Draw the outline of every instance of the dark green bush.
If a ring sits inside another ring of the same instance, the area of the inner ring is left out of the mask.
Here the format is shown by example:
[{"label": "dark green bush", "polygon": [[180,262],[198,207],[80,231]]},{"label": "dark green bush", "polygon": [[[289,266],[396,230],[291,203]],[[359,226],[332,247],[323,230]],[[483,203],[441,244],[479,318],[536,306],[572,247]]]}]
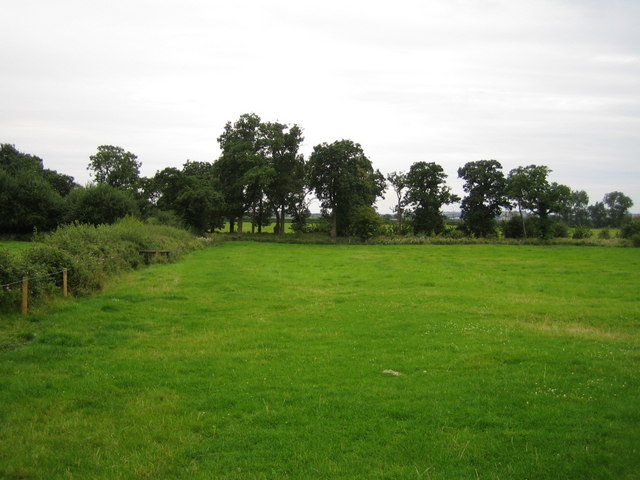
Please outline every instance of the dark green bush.
[{"label": "dark green bush", "polygon": [[602,228],[598,234],[598,238],[601,239],[609,239],[611,238],[611,234],[609,228]]},{"label": "dark green bush", "polygon": [[0,286],[0,309],[6,310],[19,304],[20,292],[20,284],[6,285],[19,281],[23,275],[22,270],[16,257],[9,251],[4,249],[0,249]]},{"label": "dark green bush", "polygon": [[636,235],[640,235],[640,220],[636,219],[625,223],[622,227],[620,233],[622,238],[632,238]]},{"label": "dark green bush", "polygon": [[552,224],[551,233],[551,238],[569,238],[569,228],[567,224],[563,222],[556,222]]},{"label": "dark green bush", "polygon": [[365,206],[361,206],[355,210],[351,220],[351,234],[358,237],[363,241],[365,241],[379,234],[382,220],[373,207]]},{"label": "dark green bush", "polygon": [[[519,216],[515,216],[507,221],[502,222],[501,227],[505,238],[514,238],[516,239],[525,238],[522,220]],[[538,219],[535,217],[525,217],[524,222],[526,230],[526,238],[536,238],[540,236],[540,228]]]}]

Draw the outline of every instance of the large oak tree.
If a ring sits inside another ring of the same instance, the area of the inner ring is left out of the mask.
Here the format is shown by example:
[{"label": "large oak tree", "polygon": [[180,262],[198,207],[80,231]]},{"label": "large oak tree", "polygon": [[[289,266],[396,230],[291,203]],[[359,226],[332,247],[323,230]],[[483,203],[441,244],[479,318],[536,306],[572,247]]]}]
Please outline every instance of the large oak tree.
[{"label": "large oak tree", "polygon": [[363,211],[362,207],[372,207],[377,197],[384,192],[385,184],[383,175],[378,171],[373,169],[372,165],[359,144],[349,140],[340,140],[330,144],[324,143],[315,146],[308,163],[308,179],[309,187],[313,190],[320,201],[324,213],[330,217],[331,225],[330,235],[334,241],[338,235],[344,236],[349,234],[350,227],[357,212]]}]

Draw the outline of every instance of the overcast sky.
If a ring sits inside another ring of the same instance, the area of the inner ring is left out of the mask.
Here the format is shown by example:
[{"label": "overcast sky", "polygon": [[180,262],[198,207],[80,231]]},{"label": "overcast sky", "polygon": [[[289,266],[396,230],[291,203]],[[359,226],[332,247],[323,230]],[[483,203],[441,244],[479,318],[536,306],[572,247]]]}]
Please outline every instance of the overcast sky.
[{"label": "overcast sky", "polygon": [[[383,173],[406,170],[417,160],[442,164],[455,193],[463,194],[456,170],[470,160],[497,159],[507,171],[520,165],[541,164],[553,169],[550,179],[588,192],[592,204],[611,191],[622,191],[634,200],[632,211],[640,212],[640,0],[487,0],[397,1],[191,0],[18,0],[2,2],[2,27],[0,31],[0,141],[42,158],[46,167],[74,176],[81,185],[88,181],[87,163],[100,144],[118,145],[138,155],[145,177],[169,166],[180,167],[186,160],[213,161],[219,156],[217,140],[226,122],[253,111],[264,120],[301,125],[305,134],[303,151],[307,157],[315,144],[347,138],[360,143],[373,165]],[[381,213],[388,213],[394,195],[379,205]]]}]

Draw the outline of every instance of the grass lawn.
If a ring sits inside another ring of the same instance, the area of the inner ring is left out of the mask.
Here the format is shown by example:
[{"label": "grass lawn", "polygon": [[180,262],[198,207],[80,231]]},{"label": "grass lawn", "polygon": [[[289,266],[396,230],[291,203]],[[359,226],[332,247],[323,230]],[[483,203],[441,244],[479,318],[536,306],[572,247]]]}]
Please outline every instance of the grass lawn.
[{"label": "grass lawn", "polygon": [[640,479],[640,249],[560,246],[552,247],[491,245],[391,246],[299,245],[230,242],[194,253],[178,264],[155,265],[126,276],[99,296],[61,300],[39,315],[0,317],[0,478],[185,479]]},{"label": "grass lawn", "polygon": [[27,241],[0,240],[0,249],[3,249],[18,253],[28,249],[32,247],[35,243]]}]

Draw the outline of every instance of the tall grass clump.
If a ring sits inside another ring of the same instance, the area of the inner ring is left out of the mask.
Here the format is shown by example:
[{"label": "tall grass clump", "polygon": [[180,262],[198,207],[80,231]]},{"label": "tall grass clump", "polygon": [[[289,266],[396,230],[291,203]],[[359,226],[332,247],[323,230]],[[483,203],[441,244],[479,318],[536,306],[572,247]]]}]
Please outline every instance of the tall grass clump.
[{"label": "tall grass clump", "polygon": [[[171,259],[177,259],[181,254],[194,249],[200,244],[199,240],[186,231],[163,225],[150,225],[133,218],[125,218],[111,225],[100,225],[96,226],[76,223],[62,226],[50,233],[38,235],[38,244],[19,253],[0,250],[0,285],[16,282],[23,277],[30,277],[29,286],[30,299],[39,300],[60,287],[62,268],[68,268],[68,288],[72,293],[83,294],[100,289],[110,276],[139,267],[145,260],[142,250],[171,250]],[[0,293],[0,309],[4,310],[15,307],[19,301],[19,284],[2,289]],[[168,261],[168,257],[151,257],[146,260],[153,261]]]}]

